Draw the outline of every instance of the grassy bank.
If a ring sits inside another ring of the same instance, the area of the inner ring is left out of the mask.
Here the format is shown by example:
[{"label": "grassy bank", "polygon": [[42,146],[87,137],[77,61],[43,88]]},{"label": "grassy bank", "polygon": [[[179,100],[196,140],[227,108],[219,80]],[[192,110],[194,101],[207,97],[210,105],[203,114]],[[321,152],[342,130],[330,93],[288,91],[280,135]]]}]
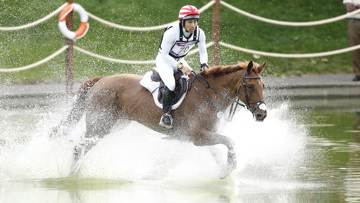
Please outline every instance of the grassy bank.
[{"label": "grassy bank", "polygon": [[[345,48],[349,46],[347,35],[347,20],[340,21],[324,25],[305,27],[291,27],[268,24],[248,18],[221,5],[221,30],[220,37],[221,41],[238,46],[261,51],[283,53],[312,53],[329,51]],[[151,60],[155,59],[163,30],[144,32],[133,32],[112,28],[95,21],[89,18],[90,28],[85,37],[76,41],[75,45],[98,54],[109,57],[128,60]],[[34,63],[48,56],[65,45],[65,39],[57,28],[57,16],[37,26],[19,31],[0,31],[0,68],[14,68]],[[90,13],[114,23],[131,26],[144,27],[153,26],[168,23],[177,19],[178,11],[185,3],[177,1],[159,0],[104,0],[100,2],[96,0],[74,0],[81,5]],[[246,0],[225,0],[229,4],[253,14],[267,18],[285,21],[312,21],[330,18],[344,14],[346,9],[340,0],[297,0],[289,2],[281,2],[277,0],[254,0],[250,2]],[[242,60],[268,61],[268,67],[264,75],[299,75],[345,73],[352,73],[351,54],[347,53],[322,58],[300,59],[286,59],[270,57],[262,57],[256,60],[253,55],[221,47],[220,56],[220,65],[226,65],[235,64]],[[42,18],[62,5],[65,1],[53,0],[45,1],[37,0],[0,0],[0,27],[23,25]],[[151,69],[153,65],[130,65],[113,63],[90,57],[74,50],[75,81],[82,81],[95,76],[122,73],[131,73],[142,74]],[[65,54],[63,53],[51,61],[38,67],[24,71],[12,73],[0,73],[0,84],[51,82],[63,82],[65,78]],[[211,29],[212,7],[201,14],[200,27],[204,30],[207,37],[207,42],[211,41]],[[193,68],[197,69],[199,63],[198,54],[187,58]],[[206,4],[208,0],[195,0],[188,2],[199,8]],[[79,18],[75,13],[75,28],[79,23]],[[207,51],[211,56],[211,47]]]}]

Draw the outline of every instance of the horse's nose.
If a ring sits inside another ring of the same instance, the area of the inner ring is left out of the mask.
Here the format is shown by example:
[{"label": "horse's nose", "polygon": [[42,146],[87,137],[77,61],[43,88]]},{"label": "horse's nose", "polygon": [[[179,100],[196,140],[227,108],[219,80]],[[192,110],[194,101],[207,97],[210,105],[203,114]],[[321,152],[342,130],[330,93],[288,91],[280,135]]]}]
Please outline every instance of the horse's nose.
[{"label": "horse's nose", "polygon": [[267,112],[265,111],[258,111],[255,113],[255,117],[256,121],[262,121],[266,118],[267,114]]}]

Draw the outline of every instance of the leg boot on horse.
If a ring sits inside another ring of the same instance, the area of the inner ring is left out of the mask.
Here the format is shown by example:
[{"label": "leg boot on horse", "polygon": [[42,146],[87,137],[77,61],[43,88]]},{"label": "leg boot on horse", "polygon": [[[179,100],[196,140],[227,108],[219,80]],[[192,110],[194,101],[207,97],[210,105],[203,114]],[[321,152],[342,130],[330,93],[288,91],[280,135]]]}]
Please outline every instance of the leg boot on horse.
[{"label": "leg boot on horse", "polygon": [[171,113],[172,108],[172,104],[174,97],[174,91],[172,91],[165,86],[164,88],[163,97],[163,114],[160,120],[160,121],[159,125],[166,128],[171,129],[173,126],[173,121]]}]

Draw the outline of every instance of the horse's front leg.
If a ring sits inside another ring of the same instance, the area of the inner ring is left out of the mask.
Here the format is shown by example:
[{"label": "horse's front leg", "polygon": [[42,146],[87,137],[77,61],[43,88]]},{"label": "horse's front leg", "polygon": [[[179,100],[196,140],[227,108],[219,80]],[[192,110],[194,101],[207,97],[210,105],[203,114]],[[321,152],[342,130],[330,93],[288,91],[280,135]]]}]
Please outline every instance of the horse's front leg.
[{"label": "horse's front leg", "polygon": [[192,137],[192,140],[195,146],[205,146],[221,144],[225,145],[228,148],[227,165],[223,172],[223,173],[220,178],[224,178],[228,176],[236,167],[236,157],[235,148],[234,150],[235,145],[233,141],[228,137],[219,134],[208,130],[203,129],[196,135]]}]

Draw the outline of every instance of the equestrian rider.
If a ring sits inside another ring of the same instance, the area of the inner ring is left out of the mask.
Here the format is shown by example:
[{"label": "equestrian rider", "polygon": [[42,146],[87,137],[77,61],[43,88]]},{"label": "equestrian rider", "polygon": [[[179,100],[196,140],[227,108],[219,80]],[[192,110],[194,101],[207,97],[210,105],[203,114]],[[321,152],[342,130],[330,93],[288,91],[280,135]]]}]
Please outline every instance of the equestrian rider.
[{"label": "equestrian rider", "polygon": [[204,32],[198,26],[198,22],[200,14],[196,7],[191,5],[187,5],[182,7],[179,13],[179,22],[174,23],[164,30],[161,42],[158,55],[156,59],[156,69],[158,72],[165,85],[163,96],[163,113],[159,125],[160,125],[166,128],[172,128],[173,124],[173,120],[171,114],[171,108],[174,97],[175,83],[174,73],[180,70],[187,76],[191,73],[192,69],[184,59],[184,58],[193,47],[198,44],[200,56],[200,69],[203,70],[209,66],[207,64],[208,60],[208,56],[205,43],[206,39]]}]

